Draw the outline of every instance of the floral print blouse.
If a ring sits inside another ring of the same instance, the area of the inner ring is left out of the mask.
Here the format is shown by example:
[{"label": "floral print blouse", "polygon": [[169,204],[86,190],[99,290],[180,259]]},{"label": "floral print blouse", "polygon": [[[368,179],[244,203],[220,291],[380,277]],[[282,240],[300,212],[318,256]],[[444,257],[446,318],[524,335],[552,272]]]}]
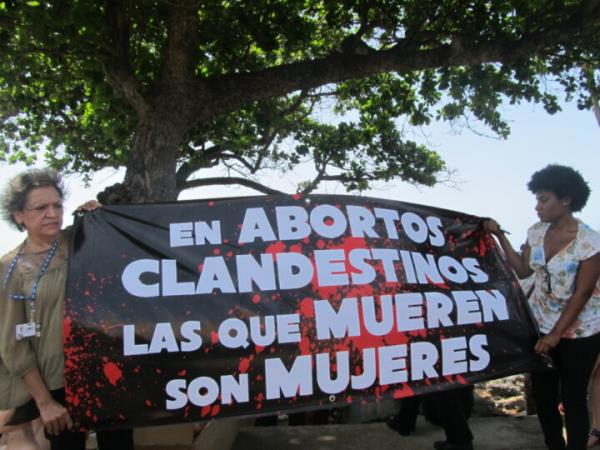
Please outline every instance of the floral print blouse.
[{"label": "floral print blouse", "polygon": [[[532,270],[535,283],[533,292],[529,300],[532,311],[542,333],[546,334],[550,332],[559,318],[574,290],[577,272],[580,262],[591,257],[600,251],[600,234],[578,220],[578,231],[575,239],[546,262],[544,251],[544,235],[551,224],[542,222],[537,223],[529,229],[527,241],[531,249],[529,263]],[[562,338],[578,338],[591,336],[600,332],[600,281],[598,281],[590,298],[576,320],[563,334]]]}]

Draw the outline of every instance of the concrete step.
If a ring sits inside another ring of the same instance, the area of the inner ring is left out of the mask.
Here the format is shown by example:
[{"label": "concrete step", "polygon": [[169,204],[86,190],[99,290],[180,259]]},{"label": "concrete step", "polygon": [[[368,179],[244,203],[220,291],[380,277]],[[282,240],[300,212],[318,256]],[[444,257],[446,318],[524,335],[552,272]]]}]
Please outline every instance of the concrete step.
[{"label": "concrete step", "polygon": [[[400,449],[415,450],[432,450],[434,441],[444,440],[443,430],[426,422],[419,416],[416,433],[407,437],[401,435],[387,427],[385,423],[309,426],[245,427],[240,429],[231,450],[396,450]],[[516,416],[512,417],[482,417],[472,418],[469,423],[475,437],[473,442],[475,450],[544,450],[545,446],[536,416]]]}]

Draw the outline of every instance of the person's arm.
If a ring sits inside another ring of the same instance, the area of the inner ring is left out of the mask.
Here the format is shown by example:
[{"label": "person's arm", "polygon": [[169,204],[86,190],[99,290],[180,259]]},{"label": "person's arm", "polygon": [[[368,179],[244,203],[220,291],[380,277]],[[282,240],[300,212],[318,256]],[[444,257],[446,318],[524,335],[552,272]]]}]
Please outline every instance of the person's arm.
[{"label": "person's arm", "polygon": [[535,346],[535,351],[540,354],[546,354],[559,343],[561,337],[564,333],[575,321],[591,296],[600,276],[600,252],[581,262],[578,269],[575,284],[575,290],[569,299],[559,318],[550,332],[538,340]]},{"label": "person's arm", "polygon": [[51,435],[58,435],[60,431],[72,427],[72,421],[65,407],[53,399],[38,369],[34,368],[26,373],[22,378],[27,389],[33,398],[40,412],[41,419],[47,431]]},{"label": "person's arm", "polygon": [[[21,378],[24,374],[36,367],[36,360],[35,353],[28,339],[16,340],[16,329],[17,325],[29,322],[26,312],[26,302],[17,300],[13,300],[9,297],[9,293],[15,292],[21,280],[15,280],[11,277],[0,296],[0,356],[10,376],[17,378]],[[0,273],[4,273],[7,269],[3,263],[0,267]]]},{"label": "person's arm", "polygon": [[529,265],[530,246],[526,243],[523,250],[520,254],[514,250],[504,231],[500,227],[498,223],[493,218],[485,221],[483,225],[484,230],[492,234],[496,237],[506,256],[507,261],[520,279],[526,278],[533,273]]}]

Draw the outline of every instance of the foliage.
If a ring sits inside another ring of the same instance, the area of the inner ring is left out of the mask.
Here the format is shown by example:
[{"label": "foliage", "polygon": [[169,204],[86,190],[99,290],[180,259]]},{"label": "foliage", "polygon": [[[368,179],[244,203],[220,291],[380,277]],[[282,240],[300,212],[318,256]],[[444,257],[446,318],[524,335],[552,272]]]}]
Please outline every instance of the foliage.
[{"label": "foliage", "polygon": [[[559,110],[557,95],[563,91],[568,99],[576,98],[581,109],[593,107],[600,57],[600,0],[205,0],[53,0],[0,0],[0,157],[8,161],[29,161],[42,152],[49,165],[85,174],[105,167],[128,167],[124,189],[141,191],[138,196],[123,196],[128,200],[166,199],[192,184],[189,177],[199,169],[222,165],[249,179],[268,167],[291,168],[302,161],[313,161],[316,176],[298,188],[308,193],[325,180],[338,180],[351,190],[363,190],[374,180],[400,179],[432,186],[445,168],[437,153],[406,138],[402,124],[418,127],[436,120],[454,121],[474,116],[502,138],[510,131],[498,110],[503,102],[539,101],[550,114]],[[157,190],[142,180],[158,180],[167,187]]]}]

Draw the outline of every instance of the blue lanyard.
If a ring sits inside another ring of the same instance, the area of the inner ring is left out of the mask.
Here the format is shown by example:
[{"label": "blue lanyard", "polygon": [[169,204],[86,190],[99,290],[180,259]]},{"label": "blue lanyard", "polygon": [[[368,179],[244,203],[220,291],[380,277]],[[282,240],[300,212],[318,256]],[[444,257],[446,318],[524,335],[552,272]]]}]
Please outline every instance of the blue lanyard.
[{"label": "blue lanyard", "polygon": [[[31,295],[13,294],[9,294],[9,298],[13,300],[21,300],[25,301],[29,300],[30,304],[30,320],[34,322],[35,310],[36,312],[35,304],[38,285],[40,280],[46,272],[51,261],[57,250],[59,241],[58,237],[53,241],[52,245],[41,266],[37,276],[32,285],[32,290]],[[13,272],[22,253],[20,250],[11,262],[3,280],[3,288],[5,288]]]}]

